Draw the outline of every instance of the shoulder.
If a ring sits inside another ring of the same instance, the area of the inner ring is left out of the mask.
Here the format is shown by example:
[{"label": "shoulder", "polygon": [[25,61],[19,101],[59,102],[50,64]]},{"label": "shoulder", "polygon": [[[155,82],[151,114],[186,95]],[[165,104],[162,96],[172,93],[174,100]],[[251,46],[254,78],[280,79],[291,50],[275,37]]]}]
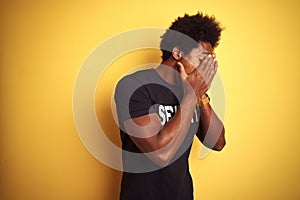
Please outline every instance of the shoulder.
[{"label": "shoulder", "polygon": [[151,79],[152,79],[155,72],[154,73],[154,69],[147,69],[145,70],[141,70],[125,76],[120,79],[117,84],[115,90],[115,96],[117,95],[121,95],[124,93],[128,93],[136,91],[136,89],[141,87],[150,82],[152,82]]},{"label": "shoulder", "polygon": [[147,81],[145,80],[149,80],[149,78],[153,77],[154,73],[155,75],[155,70],[151,68],[152,69],[148,69],[137,71],[133,73],[127,75],[123,77],[119,80],[119,83],[125,83],[129,81],[129,82],[132,81],[137,81],[142,82],[140,83]]}]

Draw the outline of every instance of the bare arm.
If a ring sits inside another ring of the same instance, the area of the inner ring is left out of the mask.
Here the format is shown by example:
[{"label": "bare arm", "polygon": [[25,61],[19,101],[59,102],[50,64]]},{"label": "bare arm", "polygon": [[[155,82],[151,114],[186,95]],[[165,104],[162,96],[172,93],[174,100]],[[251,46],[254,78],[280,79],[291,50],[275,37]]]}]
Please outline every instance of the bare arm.
[{"label": "bare arm", "polygon": [[[194,111],[196,103],[196,101],[191,101],[190,95],[185,95],[182,101],[178,110],[172,119],[168,122],[162,128],[159,117],[156,113],[143,116],[127,120],[124,123],[126,129],[128,133],[136,136],[130,136],[134,143],[139,147],[142,152],[147,153],[146,155],[157,164],[161,166],[166,166],[174,156],[187,134]],[[141,137],[134,137],[139,136]]]},{"label": "bare arm", "polygon": [[[225,132],[223,124],[218,117],[212,108],[209,103],[204,105],[204,106],[200,108],[200,121],[198,130],[196,135],[203,144],[209,148],[219,151],[222,150],[225,145],[225,135],[224,137]],[[198,98],[202,98],[206,97],[206,91],[209,89],[218,67],[218,64],[215,58],[215,54],[211,53],[204,60],[200,62],[199,66],[190,74],[187,77],[187,79],[194,78],[193,74],[195,73],[200,77],[197,82],[199,84],[204,86],[197,89],[201,90],[196,90],[197,88],[192,86]]]},{"label": "bare arm", "polygon": [[[151,114],[127,120],[124,123],[125,129],[133,141],[139,148],[143,152],[152,160],[160,166],[166,166],[174,156],[187,134],[191,121],[197,101],[197,97],[203,94],[207,91],[215,73],[216,67],[212,67],[214,64],[214,60],[212,56],[207,56],[204,60],[193,72],[188,75],[186,74],[182,63],[178,62],[180,72],[182,79],[182,84],[184,91],[184,95],[182,101],[178,110],[174,117],[162,127],[161,126],[160,120],[157,114]],[[209,112],[204,112],[204,115],[208,116]],[[204,121],[203,125],[207,125],[207,121]],[[205,81],[202,77],[206,77]]]},{"label": "bare arm", "polygon": [[200,119],[199,128],[197,134],[196,134],[200,141],[207,147],[217,151],[221,151],[225,145],[226,144],[225,137],[225,130],[223,124],[214,111],[210,105],[211,104],[205,104],[204,106],[200,108]]}]

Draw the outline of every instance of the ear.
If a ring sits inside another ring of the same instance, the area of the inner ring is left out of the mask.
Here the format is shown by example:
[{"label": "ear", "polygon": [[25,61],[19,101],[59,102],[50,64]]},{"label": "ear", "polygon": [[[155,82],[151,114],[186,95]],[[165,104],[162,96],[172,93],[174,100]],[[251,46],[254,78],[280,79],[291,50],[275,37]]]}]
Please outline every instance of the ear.
[{"label": "ear", "polygon": [[178,60],[182,58],[182,56],[183,52],[178,49],[178,47],[174,47],[172,51],[172,55],[175,60]]}]

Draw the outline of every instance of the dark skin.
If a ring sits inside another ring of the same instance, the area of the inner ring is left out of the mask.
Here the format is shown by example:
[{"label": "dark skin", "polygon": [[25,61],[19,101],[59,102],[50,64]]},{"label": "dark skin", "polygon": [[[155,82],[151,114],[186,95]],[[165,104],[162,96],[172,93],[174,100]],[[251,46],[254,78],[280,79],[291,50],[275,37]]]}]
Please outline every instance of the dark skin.
[{"label": "dark skin", "polygon": [[[199,47],[193,49],[190,53],[186,55],[177,48],[173,48],[172,56],[168,59],[164,61],[156,69],[157,73],[166,81],[171,84],[183,87],[184,94],[179,108],[173,118],[162,127],[158,114],[154,113],[138,117],[124,121],[126,130],[135,144],[152,160],[157,164],[161,166],[166,166],[171,160],[187,135],[194,112],[195,108],[198,103],[198,98],[206,98],[205,94],[209,88],[216,72],[218,65],[211,44],[207,42],[199,42]],[[219,151],[222,150],[225,145],[224,127],[221,121],[218,117],[209,103],[200,108],[200,121],[198,130],[196,135],[203,144],[209,148]]]}]

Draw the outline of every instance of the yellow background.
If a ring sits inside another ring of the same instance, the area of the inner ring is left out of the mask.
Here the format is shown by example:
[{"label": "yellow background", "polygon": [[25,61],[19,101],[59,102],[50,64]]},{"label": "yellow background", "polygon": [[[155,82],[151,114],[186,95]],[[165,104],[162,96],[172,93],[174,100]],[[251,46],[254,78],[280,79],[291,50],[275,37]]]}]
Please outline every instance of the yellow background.
[{"label": "yellow background", "polygon": [[[191,172],[194,179],[195,198],[208,200],[219,199],[237,200],[244,199],[300,199],[299,182],[300,177],[299,146],[299,135],[300,95],[298,87],[299,74],[300,30],[299,24],[300,14],[300,3],[296,0],[251,1],[239,0],[223,0],[137,1],[130,0],[124,1],[81,1],[29,1],[13,0],[0,2],[0,33],[1,37],[0,78],[0,131],[0,174],[0,199],[11,200],[53,200],[82,200],[117,199],[121,173],[106,167],[89,154],[82,144],[75,129],[72,113],[72,93],[75,80],[81,65],[92,50],[99,44],[108,38],[120,32],[136,28],[153,26],[167,28],[176,17],[185,13],[195,14],[198,10],[214,15],[226,27],[220,44],[216,51],[219,62],[219,71],[226,91],[226,117],[225,121],[227,145],[221,153],[212,153],[202,161],[197,157],[201,145],[196,141],[190,157]],[[120,144],[117,130],[110,113],[103,113],[103,109],[109,111],[112,89],[117,79],[132,66],[128,65],[108,72],[99,83],[107,86],[101,91],[97,90],[96,105],[99,120],[110,137],[116,144]],[[133,67],[139,63],[136,59],[138,53],[129,55],[123,62],[121,57],[119,63],[132,61]],[[158,52],[147,52],[158,56]],[[158,58],[149,61],[160,62]]]}]

